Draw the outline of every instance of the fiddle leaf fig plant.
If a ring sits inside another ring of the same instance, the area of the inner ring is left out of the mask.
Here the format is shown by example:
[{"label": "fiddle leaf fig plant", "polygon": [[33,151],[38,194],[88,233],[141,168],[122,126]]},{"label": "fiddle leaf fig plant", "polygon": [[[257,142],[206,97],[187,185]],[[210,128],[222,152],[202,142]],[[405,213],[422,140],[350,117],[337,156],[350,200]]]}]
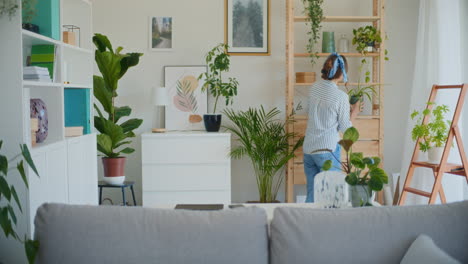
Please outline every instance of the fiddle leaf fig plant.
[{"label": "fiddle leaf fig plant", "polygon": [[314,52],[314,48],[320,38],[321,22],[323,18],[323,10],[322,8],[323,0],[302,0],[305,7],[304,13],[308,16],[310,20],[308,24],[310,28],[307,33],[309,37],[307,47],[307,49],[310,54],[311,62],[314,66],[315,61],[318,57],[317,52]]},{"label": "fiddle leaf fig plant", "polygon": [[236,78],[230,77],[227,82],[223,81],[222,74],[224,72],[229,72],[230,62],[230,56],[227,52],[228,48],[228,44],[221,43],[208,52],[205,58],[206,63],[208,67],[208,71],[206,73],[202,73],[198,78],[199,80],[205,77],[205,82],[202,87],[202,91],[208,90],[215,98],[215,102],[213,110],[213,113],[216,113],[217,106],[219,98],[222,96],[225,98],[225,102],[226,106],[233,103],[233,97],[237,95],[237,89],[239,84]]},{"label": "fiddle leaf fig plant", "polygon": [[[433,106],[435,108],[431,109],[427,108],[420,112],[416,110],[412,112],[411,117],[412,120],[416,120],[417,123],[412,130],[412,140],[415,141],[421,138],[421,140],[419,143],[419,147],[422,152],[426,152],[433,147],[443,147],[446,142],[451,124],[451,121],[445,119],[444,115],[450,111],[447,105],[437,105],[433,102],[426,103]],[[422,123],[423,119],[427,116],[430,118],[426,125]]]},{"label": "fiddle leaf fig plant", "polygon": [[[20,146],[21,153],[10,159],[5,156],[0,154],[0,226],[6,238],[11,237],[23,244],[28,263],[33,264],[35,260],[39,246],[39,242],[35,240],[32,240],[26,236],[22,239],[15,229],[18,219],[13,206],[16,205],[21,213],[23,212],[21,203],[15,187],[14,185],[9,183],[8,177],[10,172],[17,170],[26,188],[29,188],[28,179],[25,170],[25,162],[38,177],[39,175],[26,144],[20,145]],[[0,151],[4,142],[0,139]],[[10,164],[16,162],[16,167],[10,167]]]},{"label": "fiddle leaf fig plant", "polygon": [[[351,186],[362,185],[369,186],[372,191],[379,191],[383,189],[383,185],[388,183],[388,176],[384,170],[378,167],[381,161],[380,157],[364,157],[363,153],[359,152],[353,152],[352,149],[353,145],[359,140],[359,133],[357,129],[353,127],[349,127],[343,135],[343,139],[338,142],[345,151],[345,161],[340,160],[334,156],[333,151],[328,149],[318,150],[317,151],[329,151],[333,156],[341,165],[341,169],[346,175],[345,181]],[[331,169],[332,165],[332,160],[328,160],[322,165],[322,170],[326,171]]]},{"label": "fiddle leaf fig plant", "polygon": [[122,154],[130,154],[134,152],[134,149],[129,147],[121,148],[132,142],[128,139],[135,137],[134,130],[138,128],[142,123],[143,119],[132,118],[122,122],[122,118],[130,116],[132,109],[128,106],[115,106],[115,100],[117,97],[118,81],[124,76],[128,69],[138,64],[142,53],[120,53],[124,49],[120,46],[114,50],[109,40],[106,36],[99,34],[94,34],[93,41],[96,47],[95,58],[98,68],[103,76],[93,76],[94,88],[94,96],[100,103],[102,108],[106,114],[106,116],[95,103],[94,106],[98,115],[94,117],[94,123],[95,127],[100,133],[97,137],[97,149],[108,158],[114,158],[118,157]]}]

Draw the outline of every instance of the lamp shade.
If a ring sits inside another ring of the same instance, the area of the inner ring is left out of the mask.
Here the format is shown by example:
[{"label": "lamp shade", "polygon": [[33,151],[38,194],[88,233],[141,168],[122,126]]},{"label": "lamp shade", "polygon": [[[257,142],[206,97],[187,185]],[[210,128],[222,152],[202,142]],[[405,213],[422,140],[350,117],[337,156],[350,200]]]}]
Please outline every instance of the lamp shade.
[{"label": "lamp shade", "polygon": [[153,104],[157,106],[165,106],[169,105],[169,101],[167,92],[165,87],[156,87],[154,88],[153,89]]}]

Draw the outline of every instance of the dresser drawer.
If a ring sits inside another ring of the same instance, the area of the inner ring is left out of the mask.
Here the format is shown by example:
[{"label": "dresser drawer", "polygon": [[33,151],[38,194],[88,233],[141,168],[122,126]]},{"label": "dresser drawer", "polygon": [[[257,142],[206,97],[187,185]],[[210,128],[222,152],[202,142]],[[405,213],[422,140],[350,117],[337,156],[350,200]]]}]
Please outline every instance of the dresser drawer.
[{"label": "dresser drawer", "polygon": [[208,190],[230,189],[230,167],[228,162],[224,163],[214,164],[184,165],[163,164],[143,165],[143,176],[142,185],[143,191],[166,191],[173,190],[171,191]]},{"label": "dresser drawer", "polygon": [[167,163],[172,164],[183,164],[188,163],[192,164],[201,163],[215,163],[226,162],[230,159],[229,155],[230,147],[230,137],[181,137],[179,138],[169,137],[167,138],[148,138],[142,140],[142,161],[143,165],[148,164],[163,164]]}]

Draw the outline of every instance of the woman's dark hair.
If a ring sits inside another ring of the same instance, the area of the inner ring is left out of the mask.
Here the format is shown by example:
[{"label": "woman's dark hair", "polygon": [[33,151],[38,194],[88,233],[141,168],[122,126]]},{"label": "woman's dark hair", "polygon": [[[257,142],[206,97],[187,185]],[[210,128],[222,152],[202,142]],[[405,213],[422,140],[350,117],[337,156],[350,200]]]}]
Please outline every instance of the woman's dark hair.
[{"label": "woman's dark hair", "polygon": [[[322,79],[327,80],[332,80],[341,77],[342,73],[342,71],[340,67],[338,67],[336,72],[334,76],[331,78],[328,77],[329,73],[333,67],[334,63],[337,58],[337,56],[335,55],[330,55],[326,60],[321,71],[322,75]],[[345,68],[347,72],[348,70],[348,64],[345,56],[341,55],[340,56],[342,57],[345,64]]]}]

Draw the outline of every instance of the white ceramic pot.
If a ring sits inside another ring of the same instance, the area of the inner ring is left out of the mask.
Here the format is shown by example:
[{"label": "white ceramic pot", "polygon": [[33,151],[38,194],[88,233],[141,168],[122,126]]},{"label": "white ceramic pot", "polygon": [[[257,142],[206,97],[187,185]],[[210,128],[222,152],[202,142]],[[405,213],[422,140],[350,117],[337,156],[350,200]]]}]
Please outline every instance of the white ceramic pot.
[{"label": "white ceramic pot", "polygon": [[443,153],[444,149],[444,147],[432,147],[432,148],[428,150],[428,161],[429,163],[438,164],[440,163]]},{"label": "white ceramic pot", "polygon": [[123,184],[125,180],[125,176],[109,177],[105,177],[104,175],[104,180],[107,184],[114,185],[121,185]]}]

